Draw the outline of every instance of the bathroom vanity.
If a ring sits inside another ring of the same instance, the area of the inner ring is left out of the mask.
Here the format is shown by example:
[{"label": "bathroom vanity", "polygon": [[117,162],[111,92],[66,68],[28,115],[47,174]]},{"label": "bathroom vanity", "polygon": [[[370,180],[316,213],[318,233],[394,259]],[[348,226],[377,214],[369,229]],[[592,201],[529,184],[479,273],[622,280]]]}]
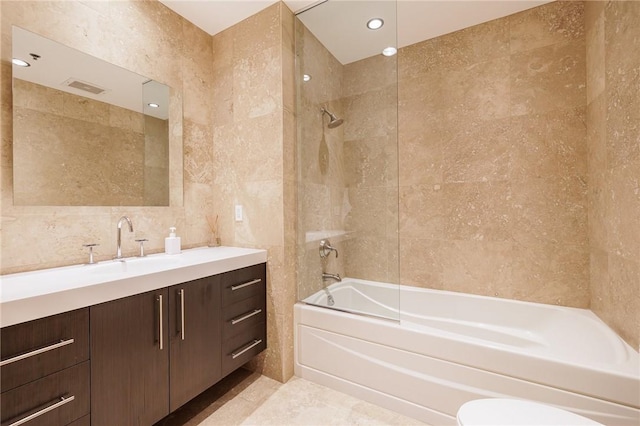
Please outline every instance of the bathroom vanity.
[{"label": "bathroom vanity", "polygon": [[[158,255],[123,262],[78,266],[4,276],[2,282],[1,314],[1,417],[2,424],[55,425],[76,425],[153,424],[229,374],[266,348],[266,251],[221,247],[189,250],[177,256]],[[55,303],[61,292],[66,296],[67,302],[60,308]],[[24,304],[32,308],[26,313],[19,311]],[[41,283],[37,292],[29,282]],[[56,286],[58,279],[66,283]],[[22,292],[16,286],[25,286]]]}]

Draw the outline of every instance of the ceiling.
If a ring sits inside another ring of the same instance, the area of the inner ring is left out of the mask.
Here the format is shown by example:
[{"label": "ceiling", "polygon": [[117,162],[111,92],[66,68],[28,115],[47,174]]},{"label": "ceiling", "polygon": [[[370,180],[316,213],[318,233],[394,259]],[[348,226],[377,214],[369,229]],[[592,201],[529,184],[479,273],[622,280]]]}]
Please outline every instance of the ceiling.
[{"label": "ceiling", "polygon": [[[345,64],[380,53],[382,48],[392,44],[399,48],[528,9],[554,0],[398,0],[396,9],[396,2],[385,0],[329,0],[325,3],[299,15],[307,27],[341,63]],[[210,34],[214,35],[277,2],[279,0],[159,0],[164,4]],[[282,0],[295,13],[314,4],[326,2],[322,0]],[[367,20],[373,17],[383,17],[386,27],[374,32],[365,27]],[[397,21],[397,33],[394,25]]]},{"label": "ceiling", "polygon": [[[59,43],[18,27],[13,27],[12,32],[13,36],[12,57],[21,59],[30,63],[29,67],[13,66],[13,77],[69,93],[134,111],[165,120],[168,118],[169,88],[165,85]],[[83,88],[103,89],[101,93],[90,93]],[[157,104],[157,108],[148,107],[149,102]],[[39,55],[37,60],[31,57],[32,53]]]}]

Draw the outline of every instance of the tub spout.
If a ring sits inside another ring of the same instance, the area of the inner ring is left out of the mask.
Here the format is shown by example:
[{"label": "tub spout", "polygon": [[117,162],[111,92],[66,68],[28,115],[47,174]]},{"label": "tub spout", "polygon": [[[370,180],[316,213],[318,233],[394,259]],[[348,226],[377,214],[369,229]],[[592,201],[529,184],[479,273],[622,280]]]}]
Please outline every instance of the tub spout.
[{"label": "tub spout", "polygon": [[334,280],[338,282],[341,282],[342,280],[339,274],[334,274],[324,273],[323,271],[322,276],[323,281],[326,280],[330,279]]}]

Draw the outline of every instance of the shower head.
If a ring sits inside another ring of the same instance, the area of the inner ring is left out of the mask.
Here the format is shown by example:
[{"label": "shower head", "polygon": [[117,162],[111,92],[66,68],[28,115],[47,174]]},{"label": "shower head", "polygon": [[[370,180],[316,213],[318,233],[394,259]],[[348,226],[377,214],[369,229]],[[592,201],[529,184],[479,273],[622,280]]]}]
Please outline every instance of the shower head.
[{"label": "shower head", "polygon": [[327,114],[330,118],[330,122],[328,124],[328,128],[332,129],[338,127],[343,124],[343,119],[338,119],[335,115],[324,108],[321,109],[321,110],[323,114]]}]

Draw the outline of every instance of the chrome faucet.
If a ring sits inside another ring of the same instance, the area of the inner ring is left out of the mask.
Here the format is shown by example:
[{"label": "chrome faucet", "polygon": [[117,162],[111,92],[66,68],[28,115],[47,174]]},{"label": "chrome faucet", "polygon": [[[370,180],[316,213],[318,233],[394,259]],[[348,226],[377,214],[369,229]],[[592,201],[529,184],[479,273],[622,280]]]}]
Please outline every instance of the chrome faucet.
[{"label": "chrome faucet", "polygon": [[122,259],[121,240],[121,230],[123,222],[127,221],[129,229],[129,232],[133,232],[133,228],[131,220],[126,216],[122,216],[119,220],[117,224],[117,251],[116,255],[114,259]]},{"label": "chrome faucet", "polygon": [[330,279],[334,280],[338,282],[341,282],[342,280],[339,274],[334,274],[324,273],[323,271],[322,276],[323,281],[326,280]]}]

